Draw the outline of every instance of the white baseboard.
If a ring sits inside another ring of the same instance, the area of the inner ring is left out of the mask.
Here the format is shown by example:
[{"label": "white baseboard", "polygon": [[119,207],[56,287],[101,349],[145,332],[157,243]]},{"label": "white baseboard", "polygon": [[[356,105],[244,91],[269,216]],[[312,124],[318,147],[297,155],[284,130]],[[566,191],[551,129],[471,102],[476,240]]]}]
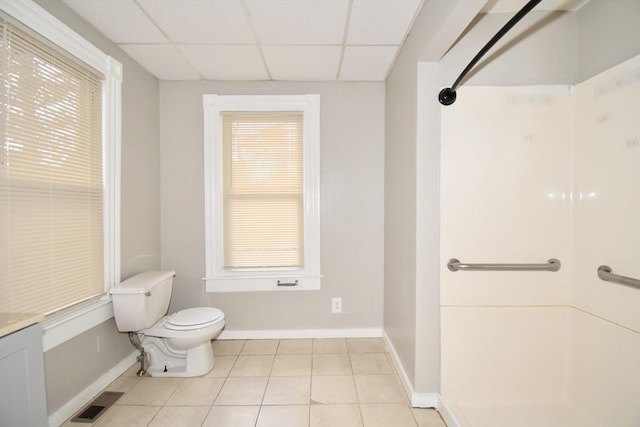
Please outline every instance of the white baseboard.
[{"label": "white baseboard", "polygon": [[407,374],[394,346],[384,331],[383,338],[398,372],[401,381],[406,393],[410,398],[411,407],[422,408],[434,408],[438,410],[448,427],[462,427],[462,425],[456,418],[449,409],[439,393],[423,393],[415,392]]},{"label": "white baseboard", "polygon": [[413,386],[407,374],[395,348],[385,331],[383,334],[383,338],[391,356],[392,360],[398,371],[401,382],[410,401],[412,407],[421,408],[438,408],[439,398],[439,393],[419,393],[414,391]]},{"label": "white baseboard", "polygon": [[297,329],[275,330],[223,330],[218,339],[228,340],[237,339],[285,339],[308,338],[363,338],[382,337],[382,328],[356,328],[354,329]]},{"label": "white baseboard", "polygon": [[447,406],[446,402],[442,398],[442,396],[438,396],[438,411],[448,427],[463,427],[462,423],[457,419]]},{"label": "white baseboard", "polygon": [[411,395],[411,406],[417,408],[432,408],[439,409],[439,393],[418,393],[414,391]]},{"label": "white baseboard", "polygon": [[103,375],[55,412],[48,417],[49,427],[58,427],[64,423],[85,405],[91,401],[96,395],[125,372],[130,367],[136,362],[139,353],[134,351],[119,363]]}]

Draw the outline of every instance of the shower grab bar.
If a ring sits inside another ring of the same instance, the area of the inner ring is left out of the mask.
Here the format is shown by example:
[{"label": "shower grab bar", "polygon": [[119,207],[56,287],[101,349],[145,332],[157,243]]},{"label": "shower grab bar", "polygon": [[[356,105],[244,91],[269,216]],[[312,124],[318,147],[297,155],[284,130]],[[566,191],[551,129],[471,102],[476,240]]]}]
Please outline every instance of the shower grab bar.
[{"label": "shower grab bar", "polygon": [[458,259],[452,258],[447,264],[448,270],[455,272],[460,270],[465,271],[550,271],[555,272],[559,270],[561,266],[561,262],[557,259],[553,258],[548,260],[546,264],[469,264],[461,263]]},{"label": "shower grab bar", "polygon": [[613,273],[611,267],[604,265],[598,266],[597,273],[598,276],[601,280],[606,281],[613,282],[627,286],[640,289],[640,279],[633,278],[619,275]]}]

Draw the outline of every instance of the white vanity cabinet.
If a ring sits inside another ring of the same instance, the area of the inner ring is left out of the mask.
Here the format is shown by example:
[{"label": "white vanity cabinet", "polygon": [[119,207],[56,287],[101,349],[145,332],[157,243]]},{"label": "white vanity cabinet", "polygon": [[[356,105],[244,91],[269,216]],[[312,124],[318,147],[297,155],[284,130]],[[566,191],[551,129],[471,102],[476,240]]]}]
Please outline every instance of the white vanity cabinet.
[{"label": "white vanity cabinet", "polygon": [[[33,323],[14,331],[10,329],[0,327],[1,332],[6,334],[0,337],[0,427],[44,427],[48,425],[44,372],[42,337],[42,326],[38,323]],[[0,325],[5,318],[7,314],[1,313],[0,318]],[[10,322],[14,325],[18,322]]]}]

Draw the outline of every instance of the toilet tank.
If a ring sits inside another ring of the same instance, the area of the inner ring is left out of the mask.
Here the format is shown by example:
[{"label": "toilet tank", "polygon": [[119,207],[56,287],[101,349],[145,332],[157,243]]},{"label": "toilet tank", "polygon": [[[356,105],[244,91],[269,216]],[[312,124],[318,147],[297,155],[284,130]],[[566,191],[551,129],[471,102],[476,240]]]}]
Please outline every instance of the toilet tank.
[{"label": "toilet tank", "polygon": [[110,291],[113,301],[114,315],[118,330],[122,332],[139,331],[148,328],[167,313],[171,297],[173,280],[175,271],[149,271],[134,276],[113,287]]}]

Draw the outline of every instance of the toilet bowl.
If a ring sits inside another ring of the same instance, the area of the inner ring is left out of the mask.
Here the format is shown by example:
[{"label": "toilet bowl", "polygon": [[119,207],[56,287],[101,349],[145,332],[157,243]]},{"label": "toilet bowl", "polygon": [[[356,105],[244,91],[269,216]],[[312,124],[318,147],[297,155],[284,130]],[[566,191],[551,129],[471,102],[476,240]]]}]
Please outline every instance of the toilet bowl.
[{"label": "toilet bowl", "polygon": [[141,352],[141,372],[145,372],[152,376],[175,377],[187,377],[204,375],[214,367],[214,356],[210,341],[217,336],[225,325],[225,315],[220,309],[209,307],[200,307],[185,309],[166,316],[171,294],[174,272],[149,272],[140,274],[126,280],[111,290],[113,301],[115,321],[119,331],[129,333],[131,341]]},{"label": "toilet bowl", "polygon": [[224,325],[224,314],[218,308],[202,307],[183,310],[162,318],[149,328],[141,331],[138,333],[147,336],[165,338],[170,346],[177,350],[186,350],[211,339],[217,335],[221,330]]}]

